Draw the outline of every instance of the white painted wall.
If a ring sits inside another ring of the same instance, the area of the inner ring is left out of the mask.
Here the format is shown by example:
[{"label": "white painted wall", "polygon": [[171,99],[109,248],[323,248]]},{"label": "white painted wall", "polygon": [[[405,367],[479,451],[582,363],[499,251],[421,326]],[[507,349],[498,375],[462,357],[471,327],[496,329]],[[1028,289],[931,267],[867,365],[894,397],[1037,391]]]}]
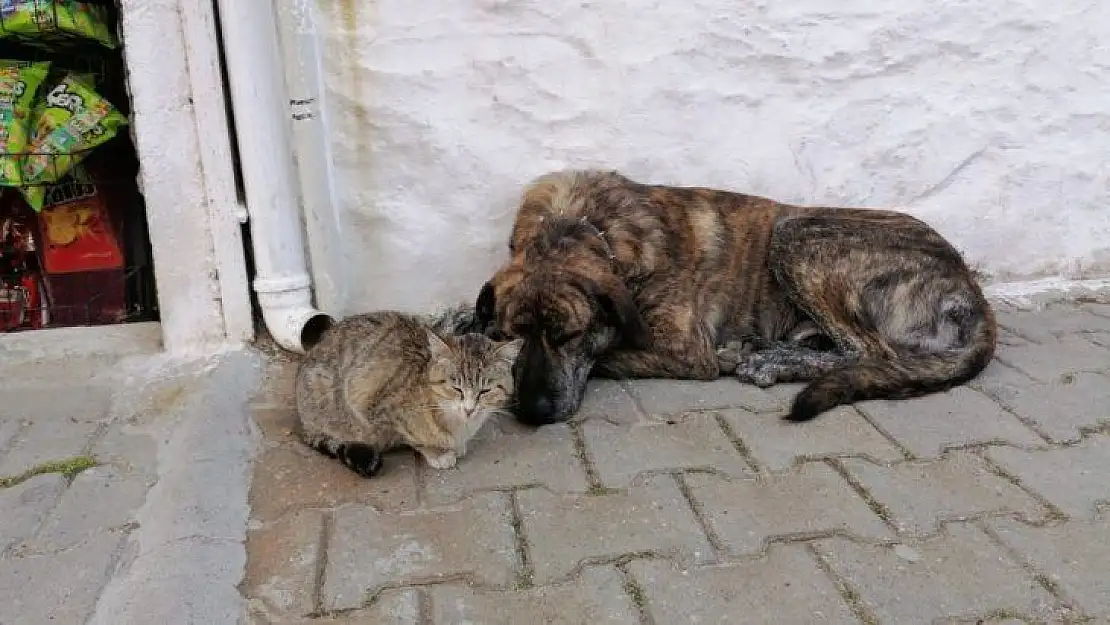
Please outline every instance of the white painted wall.
[{"label": "white painted wall", "polygon": [[549,169],[570,166],[614,167],[644,181],[725,187],[794,202],[903,207],[938,227],[997,280],[1021,280],[1049,276],[1076,278],[1110,274],[1110,7],[1106,0],[903,0],[883,2],[864,0],[580,0],[572,2],[541,0],[319,0],[327,77],[327,100],[345,230],[352,310],[392,307],[418,309],[459,297],[470,298],[503,257],[515,199],[526,180]]}]

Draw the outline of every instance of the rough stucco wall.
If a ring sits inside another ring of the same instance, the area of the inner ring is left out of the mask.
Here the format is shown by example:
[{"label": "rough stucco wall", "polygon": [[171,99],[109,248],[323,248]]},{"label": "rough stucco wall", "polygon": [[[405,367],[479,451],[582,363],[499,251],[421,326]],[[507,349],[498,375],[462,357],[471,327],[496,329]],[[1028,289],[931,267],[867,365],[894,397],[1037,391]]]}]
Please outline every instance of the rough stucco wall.
[{"label": "rough stucco wall", "polygon": [[1082,277],[1110,274],[1110,4],[1101,0],[1020,0],[871,2],[867,1],[595,0],[436,0],[416,6],[407,0],[319,0],[340,200],[345,212],[353,311],[385,307],[422,308],[450,299],[473,297],[482,281],[503,258],[515,198],[526,180],[551,168],[589,165],[616,168],[644,181],[719,186],[795,202],[903,207],[933,224],[997,279],[1015,280],[1051,275]]}]

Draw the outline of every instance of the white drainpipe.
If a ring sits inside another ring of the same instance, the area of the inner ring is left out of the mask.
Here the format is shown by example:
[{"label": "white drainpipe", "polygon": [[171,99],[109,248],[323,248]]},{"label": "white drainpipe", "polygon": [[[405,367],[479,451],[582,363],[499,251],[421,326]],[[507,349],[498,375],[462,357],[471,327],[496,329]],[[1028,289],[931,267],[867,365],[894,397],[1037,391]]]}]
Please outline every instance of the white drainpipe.
[{"label": "white drainpipe", "polygon": [[255,276],[253,284],[266,326],[277,343],[288,350],[300,353],[332,322],[330,317],[314,307],[298,198],[297,179],[293,164],[286,93],[274,12],[270,0],[218,0],[230,94],[239,150],[252,241]]},{"label": "white drainpipe", "polygon": [[295,166],[298,175],[316,304],[318,308],[334,316],[341,316],[346,306],[345,258],[340,230],[341,216],[337,208],[326,108],[323,104],[323,60],[317,33],[316,0],[275,0],[280,44],[284,52],[283,64],[290,107]]}]

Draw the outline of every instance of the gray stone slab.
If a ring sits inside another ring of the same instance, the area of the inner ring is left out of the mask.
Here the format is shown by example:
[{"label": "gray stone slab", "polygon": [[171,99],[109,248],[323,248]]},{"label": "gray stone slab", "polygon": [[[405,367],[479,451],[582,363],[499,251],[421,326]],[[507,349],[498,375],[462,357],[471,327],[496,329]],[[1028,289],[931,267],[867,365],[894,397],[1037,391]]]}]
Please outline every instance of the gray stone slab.
[{"label": "gray stone slab", "polygon": [[1014,561],[982,532],[968,525],[954,524],[946,527],[945,533],[928,541],[907,545],[867,545],[837,538],[819,541],[816,548],[834,572],[845,580],[858,595],[863,606],[880,623],[928,623],[947,618],[973,619],[1002,611],[1044,619],[1062,614],[1058,602],[1018,563]]},{"label": "gray stone slab", "polygon": [[720,412],[738,437],[743,441],[751,456],[762,469],[773,472],[788,470],[802,459],[828,457],[861,456],[883,461],[901,460],[904,454],[871,425],[851,406],[836,408],[810,422],[802,424],[787,422],[778,414],[755,414],[742,410],[724,410]]},{"label": "gray stone slab", "polygon": [[135,514],[142,504],[153,482],[143,475],[129,474],[109,465],[95,467],[79,474],[59,500],[56,508],[36,538],[27,546],[34,551],[52,551],[69,548],[104,532],[125,533],[129,524],[134,522]]},{"label": "gray stone slab", "polygon": [[893,533],[837,472],[823,463],[809,463],[790,472],[756,479],[729,480],[710,474],[692,474],[685,477],[693,498],[699,505],[709,525],[733,555],[754,555],[761,552],[772,538],[801,537],[841,532],[871,540],[892,539]]},{"label": "gray stone slab", "polygon": [[1110,331],[1110,319],[1072,305],[1051,305],[1042,310],[1016,311],[998,311],[997,318],[999,325],[1032,341],[1040,343],[1050,343],[1065,337],[1100,331]]},{"label": "gray stone slab", "polygon": [[453,468],[442,470],[424,468],[425,504],[437,505],[454,501],[478,491],[540,485],[556,492],[585,492],[588,488],[585,469],[577,455],[572,434],[567,424],[548,425],[523,434],[503,434],[492,428],[486,429],[469,445],[468,452]]},{"label": "gray stone slab", "polygon": [[550,625],[615,624],[639,625],[640,621],[637,609],[625,591],[620,573],[612,566],[586,567],[576,579],[567,582],[523,590],[492,591],[474,589],[460,584],[440,585],[430,588],[432,624],[481,623],[485,625],[514,625],[526,623]]},{"label": "gray stone slab", "polygon": [[997,536],[1008,546],[1029,562],[1037,571],[1045,575],[1062,589],[1068,598],[1077,601],[1082,612],[1089,616],[1110,619],[1110,575],[1108,571],[1110,560],[1110,520],[1102,519],[1095,522],[1074,521],[1049,527],[1037,528],[1009,519],[991,521],[991,526]]},{"label": "gray stone slab", "polygon": [[651,417],[666,417],[693,411],[705,411],[726,408],[741,408],[754,412],[772,412],[784,409],[782,402],[767,391],[752,385],[742,383],[734,377],[725,377],[712,381],[663,380],[659,379],[629,381],[629,388],[645,412]]},{"label": "gray stone slab", "polygon": [[647,610],[657,624],[695,623],[703,624],[728,623],[858,623],[851,610],[840,596],[833,582],[820,570],[811,554],[802,545],[779,545],[771,547],[766,555],[756,560],[719,566],[708,566],[679,571],[672,563],[661,560],[636,560],[629,565],[630,572],[644,590]]},{"label": "gray stone slab", "polygon": [[1082,337],[1069,337],[1050,343],[1008,347],[999,351],[997,358],[1042,382],[1053,382],[1064,376],[1081,372],[1099,372],[1110,371],[1110,350]]},{"label": "gray stone slab", "polygon": [[1074,375],[1064,376],[1048,383],[1036,382],[1007,385],[999,384],[990,392],[1002,403],[1019,416],[1034,424],[1037,429],[1055,442],[1066,442],[1078,440],[1084,430],[1094,429],[1110,422],[1110,376],[1096,373],[1079,373]]},{"label": "gray stone slab", "polygon": [[14,475],[45,462],[64,460],[83,454],[99,426],[98,422],[90,420],[72,419],[68,417],[43,417],[35,420],[11,444],[8,450],[0,459],[0,476]]},{"label": "gray stone slab", "polygon": [[615,380],[597,379],[591,379],[579,410],[573,420],[603,419],[620,424],[632,424],[643,420],[647,417],[639,410],[633,397],[625,388],[623,383]]},{"label": "gray stone slab", "polygon": [[17,485],[0,489],[0,555],[12,548],[31,538],[35,532],[56,504],[58,498],[65,488],[66,484],[65,478],[56,474],[47,474],[33,477]]},{"label": "gray stone slab", "polygon": [[89,541],[73,548],[56,554],[9,558],[0,567],[0,606],[0,623],[26,625],[49,623],[53,625],[83,625],[93,612],[100,592],[107,581],[122,538],[113,534],[102,534]]},{"label": "gray stone slab", "polygon": [[922,462],[903,462],[886,468],[864,460],[846,459],[841,462],[848,472],[871,496],[888,510],[897,530],[904,535],[920,537],[938,532],[941,521],[963,520],[977,517],[1014,513],[1031,520],[1042,520],[1048,512],[1030,496],[1009,481],[991,472],[986,462],[976,455],[968,452],[952,452],[941,460]]},{"label": "gray stone slab", "polygon": [[543,585],[570,575],[582,562],[612,559],[627,554],[649,552],[666,555],[686,562],[701,562],[712,556],[712,550],[685,498],[671,476],[660,475],[648,478],[632,486],[627,492],[598,495],[556,495],[538,488],[518,493],[518,503],[523,519],[523,527],[530,551],[535,584]]},{"label": "gray stone slab", "polygon": [[247,545],[249,556],[243,587],[246,595],[262,602],[269,618],[305,618],[315,610],[314,602],[317,571],[323,528],[323,512],[315,510],[304,510],[291,513],[268,524],[258,523],[248,531]]},{"label": "gray stone slab", "polygon": [[961,386],[946,392],[908,400],[860,402],[856,406],[880,427],[916,456],[923,458],[937,457],[947,448],[994,442],[1026,446],[1043,444],[1043,440],[986,395],[965,386]]},{"label": "gray stone slab", "polygon": [[506,493],[490,492],[475,496],[455,506],[410,512],[384,513],[364,506],[348,506],[335,512],[331,538],[327,546],[327,563],[322,593],[324,608],[328,610],[356,609],[386,584],[401,585],[466,576],[478,584],[488,586],[506,586],[513,582],[519,572],[512,518]]},{"label": "gray stone slab", "polygon": [[1087,439],[1073,446],[1044,450],[1028,451],[1010,448],[992,448],[987,451],[987,457],[1005,471],[1019,479],[1022,484],[1036,492],[1056,506],[1067,516],[1085,519],[1093,518],[1100,503],[1110,502],[1110,482],[1107,478],[1110,473],[1110,437],[1099,435]]},{"label": "gray stone slab", "polygon": [[748,464],[718,425],[715,415],[711,413],[697,413],[674,417],[671,421],[622,427],[603,421],[591,421],[583,424],[582,429],[588,452],[604,486],[612,488],[624,488],[639,474],[652,471],[695,469],[712,469],[738,478],[752,474]]}]

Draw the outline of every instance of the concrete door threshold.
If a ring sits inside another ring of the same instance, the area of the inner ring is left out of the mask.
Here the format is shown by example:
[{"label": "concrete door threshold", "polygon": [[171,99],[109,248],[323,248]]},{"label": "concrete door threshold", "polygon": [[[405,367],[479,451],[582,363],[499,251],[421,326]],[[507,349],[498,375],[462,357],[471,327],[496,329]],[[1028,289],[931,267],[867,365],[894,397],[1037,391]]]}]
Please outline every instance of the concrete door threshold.
[{"label": "concrete door threshold", "polygon": [[163,351],[161,323],[155,322],[139,322],[126,324],[43,329],[0,334],[0,352],[7,362],[23,361],[29,362],[77,357],[153,355]]}]

